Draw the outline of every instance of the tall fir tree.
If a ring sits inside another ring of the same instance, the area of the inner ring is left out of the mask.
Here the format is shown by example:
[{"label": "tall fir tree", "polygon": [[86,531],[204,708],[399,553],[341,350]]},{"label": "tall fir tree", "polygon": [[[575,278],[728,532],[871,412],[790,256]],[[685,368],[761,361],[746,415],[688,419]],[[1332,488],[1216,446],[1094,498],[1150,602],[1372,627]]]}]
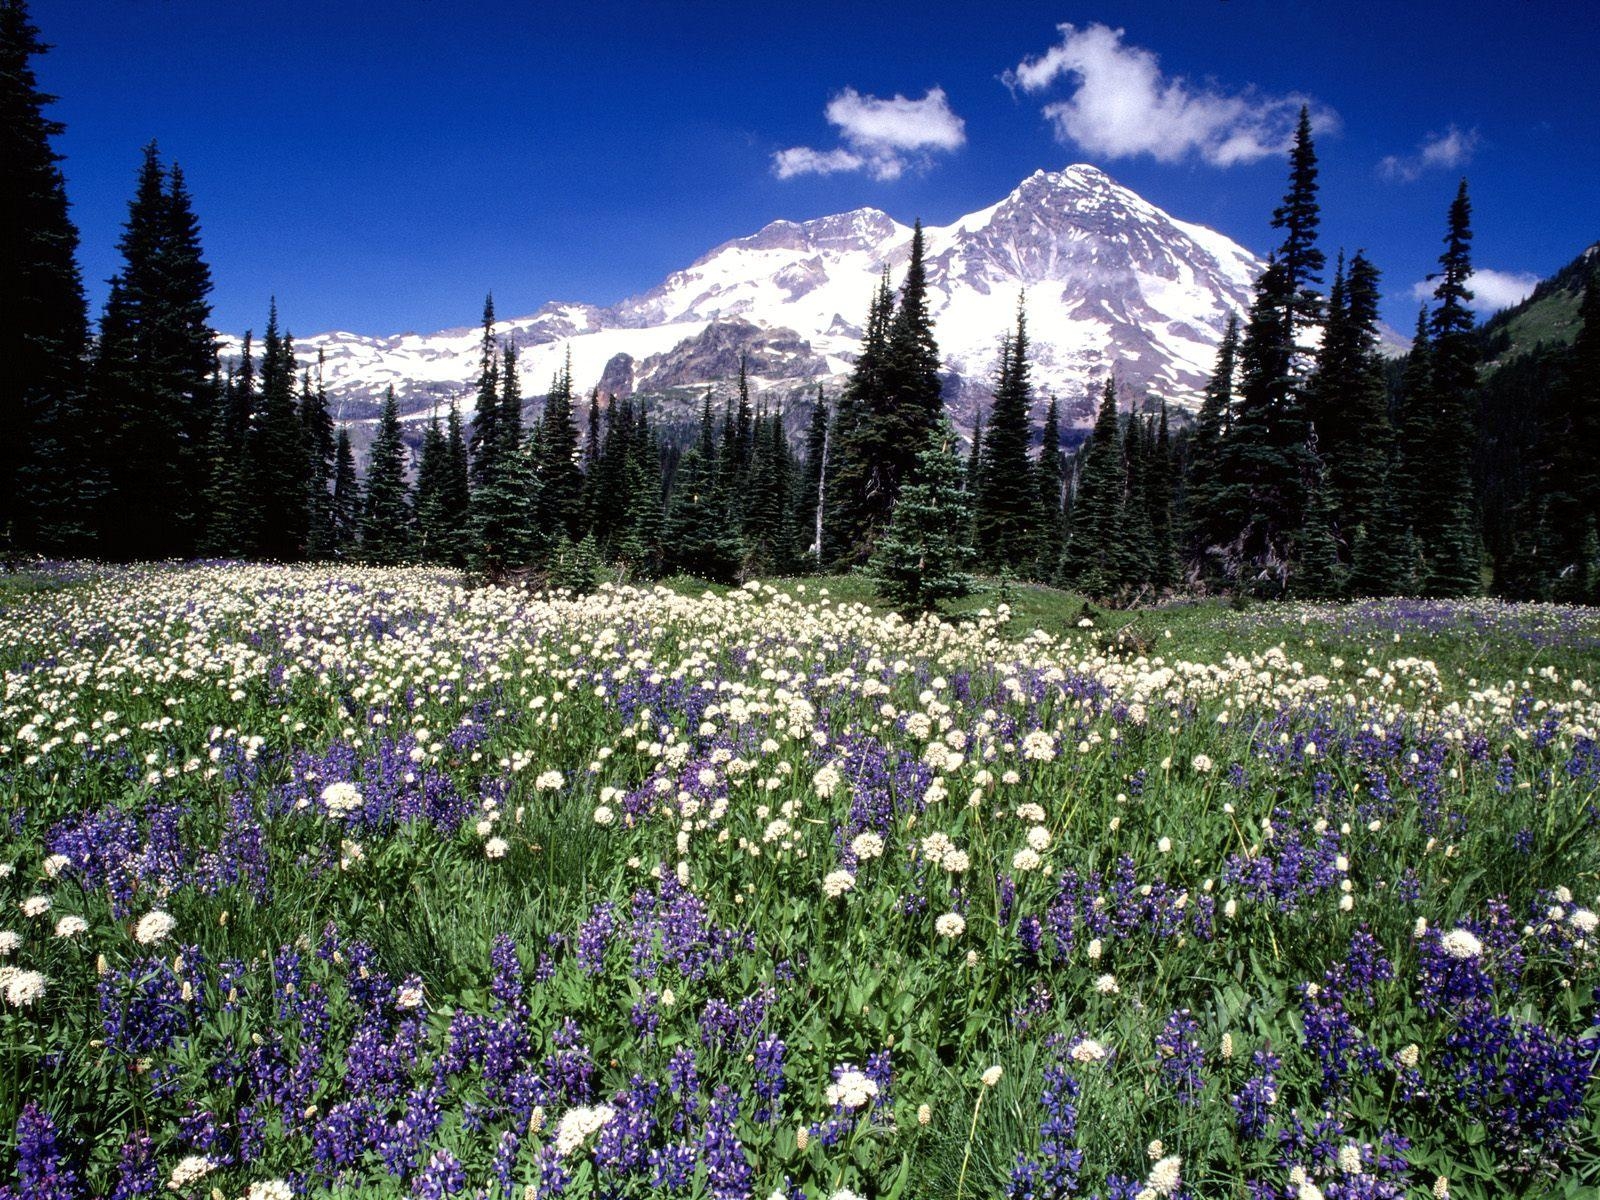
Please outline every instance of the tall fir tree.
[{"label": "tall fir tree", "polygon": [[1330,294],[1325,331],[1315,373],[1308,387],[1308,413],[1328,478],[1323,483],[1330,493],[1325,499],[1338,539],[1349,552],[1359,531],[1377,521],[1392,452],[1393,432],[1389,417],[1385,366],[1379,353],[1379,273],[1360,251],[1355,254],[1346,273],[1342,261]]},{"label": "tall fir tree", "polygon": [[1123,552],[1123,519],[1127,482],[1115,385],[1107,378],[1093,429],[1077,456],[1076,481],[1062,571],[1064,584],[1095,598],[1111,599],[1120,587]]},{"label": "tall fir tree", "polygon": [[1580,326],[1571,350],[1566,380],[1551,391],[1542,437],[1542,460],[1548,464],[1544,493],[1551,533],[1549,554],[1555,596],[1565,602],[1597,602],[1591,580],[1596,565],[1591,545],[1600,522],[1600,391],[1600,273],[1598,269],[1588,277],[1579,307]]},{"label": "tall fir tree", "polygon": [[209,326],[210,273],[201,255],[197,225],[180,171],[168,174],[153,143],[146,149],[119,249],[124,261],[110,288],[91,374],[89,408],[103,435],[100,442],[106,490],[99,521],[102,551],[123,559],[193,554],[203,538],[209,477],[210,425],[215,413],[215,338]]},{"label": "tall fir tree", "polygon": [[355,457],[347,426],[340,425],[336,436],[332,490],[333,554],[338,558],[346,558],[355,554],[360,541],[364,500],[357,472]]},{"label": "tall fir tree", "polygon": [[583,479],[579,464],[578,434],[573,415],[573,395],[570,356],[553,379],[540,420],[537,454],[534,460],[538,491],[535,527],[542,537],[558,539],[563,536],[574,542],[580,539],[583,510]]},{"label": "tall fir tree", "polygon": [[87,317],[81,276],[77,261],[78,233],[69,216],[63,176],[52,142],[65,128],[44,113],[55,98],[40,90],[31,61],[46,50],[22,0],[0,0],[0,183],[0,330],[0,416],[7,433],[0,445],[0,549],[79,554],[93,547],[94,504],[104,484],[99,475],[104,464],[89,453],[89,437],[103,437],[85,412]]},{"label": "tall fir tree", "polygon": [[698,440],[683,456],[675,475],[663,529],[663,552],[666,570],[721,582],[733,582],[739,568],[741,548],[736,531],[728,527],[726,502],[722,493],[710,392],[704,399]]},{"label": "tall fir tree", "polygon": [[410,558],[412,550],[412,506],[406,479],[407,454],[402,438],[394,389],[391,385],[387,390],[379,418],[378,429],[370,450],[361,527],[361,555],[369,562],[384,565],[401,564]]},{"label": "tall fir tree", "polygon": [[249,429],[255,414],[256,396],[252,331],[245,331],[239,360],[228,376],[211,429],[210,474],[206,501],[207,522],[201,548],[208,555],[227,558],[242,556],[250,552],[250,537],[256,526],[249,479]]},{"label": "tall fir tree", "polygon": [[1058,574],[1066,535],[1065,519],[1066,459],[1061,449],[1059,407],[1056,397],[1052,394],[1049,398],[1035,473],[1038,489],[1038,550],[1035,564],[1031,573],[1035,579],[1052,582]]},{"label": "tall fir tree", "polygon": [[1028,572],[1037,556],[1037,486],[1029,453],[1031,440],[1031,369],[1025,311],[1019,303],[1015,330],[1004,343],[980,457],[974,508],[975,548],[981,569],[997,572]]},{"label": "tall fir tree", "polygon": [[1428,564],[1424,590],[1433,597],[1476,596],[1481,590],[1481,550],[1471,473],[1471,458],[1475,427],[1478,348],[1471,309],[1470,202],[1464,178],[1450,207],[1433,312],[1429,320],[1430,348],[1430,379],[1425,393],[1426,417],[1422,447],[1428,473],[1413,516]]},{"label": "tall fir tree", "polygon": [[943,416],[926,439],[913,470],[901,490],[890,524],[877,545],[870,568],[879,593],[894,606],[912,612],[932,611],[942,601],[968,595],[974,585],[967,572],[973,556],[965,534],[971,526],[970,498],[964,486],[964,469],[957,452],[957,435]]},{"label": "tall fir tree", "polygon": [[1223,446],[1229,435],[1235,401],[1239,331],[1237,317],[1230,314],[1218,351],[1217,363],[1205,389],[1189,444],[1186,466],[1185,504],[1181,521],[1184,554],[1198,579],[1214,579],[1221,576],[1220,547],[1231,535],[1223,503],[1220,466]]},{"label": "tall fir tree", "polygon": [[291,337],[279,333],[275,300],[271,305],[263,344],[260,399],[247,439],[248,481],[255,524],[248,542],[253,553],[272,560],[289,561],[302,557],[308,526],[308,459],[295,399],[296,369]]},{"label": "tall fir tree", "polygon": [[891,508],[900,485],[912,469],[943,414],[939,351],[928,304],[924,233],[919,219],[914,225],[906,276],[900,288],[897,305],[887,331],[877,445],[880,449],[882,486]]},{"label": "tall fir tree", "polygon": [[305,558],[324,561],[332,556],[335,548],[332,493],[335,450],[334,424],[328,406],[324,376],[325,358],[319,349],[314,388],[308,372],[303,378],[299,413],[302,441],[306,458],[307,527]]},{"label": "tall fir tree", "polygon": [[495,320],[493,297],[489,293],[484,303],[476,400],[469,444],[469,483],[473,490],[482,489],[493,472],[496,456],[506,444],[498,429],[502,403],[499,370],[499,348],[494,330]]},{"label": "tall fir tree", "polygon": [[1151,570],[1150,581],[1158,591],[1168,591],[1177,585],[1180,571],[1174,511],[1177,488],[1177,474],[1170,431],[1167,404],[1162,401],[1155,438],[1149,457],[1146,491],[1151,535]]},{"label": "tall fir tree", "polygon": [[424,434],[419,455],[415,484],[416,555],[421,561],[431,563],[448,563],[453,555],[453,515],[449,510],[446,495],[449,447],[436,410],[431,416]]}]

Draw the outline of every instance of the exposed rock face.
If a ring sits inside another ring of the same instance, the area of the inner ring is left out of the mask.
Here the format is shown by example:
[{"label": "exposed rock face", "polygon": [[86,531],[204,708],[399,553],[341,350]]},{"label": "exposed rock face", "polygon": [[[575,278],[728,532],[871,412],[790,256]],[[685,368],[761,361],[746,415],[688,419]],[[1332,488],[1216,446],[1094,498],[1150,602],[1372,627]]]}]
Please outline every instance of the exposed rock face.
[{"label": "exposed rock face", "polygon": [[[1019,295],[1026,295],[1037,395],[1058,394],[1068,421],[1085,426],[1094,414],[1087,397],[1109,373],[1126,392],[1160,395],[1180,406],[1195,404],[1229,314],[1244,314],[1261,261],[1222,235],[1173,218],[1089,165],[1033,174],[999,203],[944,226],[925,229],[930,307],[946,370],[946,399],[959,426],[969,429],[977,408],[987,403],[999,338],[1013,323]],[[869,207],[804,222],[775,221],[752,235],[724,243],[646,292],[607,308],[557,303],[497,325],[497,333],[517,346],[533,413],[541,391],[570,351],[577,389],[659,396],[664,416],[696,404],[707,385],[727,395],[745,354],[753,388],[779,403],[823,387],[836,393],[857,353],[870,298],[885,265],[898,284],[909,251],[911,229]],[[370,338],[337,332],[303,339],[296,349],[308,363],[324,351],[326,383],[337,414],[344,419],[374,417],[384,389],[393,384],[408,420],[423,421],[431,409],[458,397],[470,416],[480,330],[468,327],[433,334]]]}]

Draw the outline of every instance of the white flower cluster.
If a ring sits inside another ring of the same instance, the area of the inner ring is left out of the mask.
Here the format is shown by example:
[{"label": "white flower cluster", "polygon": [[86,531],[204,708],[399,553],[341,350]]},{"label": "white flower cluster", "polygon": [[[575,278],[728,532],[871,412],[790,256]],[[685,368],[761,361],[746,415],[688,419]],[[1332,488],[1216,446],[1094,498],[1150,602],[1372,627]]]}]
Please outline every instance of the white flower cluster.
[{"label": "white flower cluster", "polygon": [[558,1155],[565,1157],[581,1146],[589,1136],[605,1126],[613,1119],[616,1110],[609,1105],[575,1107],[564,1113],[557,1125],[555,1144]]},{"label": "white flower cluster", "polygon": [[830,1106],[840,1107],[851,1111],[863,1107],[878,1096],[879,1090],[876,1083],[859,1070],[847,1069],[842,1071],[837,1079],[826,1088],[825,1099]]}]

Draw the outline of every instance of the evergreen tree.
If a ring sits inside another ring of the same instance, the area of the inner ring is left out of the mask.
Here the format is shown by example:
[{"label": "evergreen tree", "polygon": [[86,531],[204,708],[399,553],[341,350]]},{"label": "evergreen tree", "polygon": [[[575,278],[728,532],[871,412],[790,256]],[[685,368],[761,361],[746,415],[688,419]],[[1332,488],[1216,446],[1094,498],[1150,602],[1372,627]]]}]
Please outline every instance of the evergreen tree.
[{"label": "evergreen tree", "polygon": [[1151,513],[1153,506],[1153,485],[1149,465],[1154,433],[1137,414],[1130,416],[1124,428],[1122,457],[1125,471],[1125,497],[1113,562],[1120,593],[1134,597],[1151,581],[1154,574],[1154,531]]},{"label": "evergreen tree", "polygon": [[663,535],[663,552],[667,570],[720,582],[733,582],[739,566],[740,542],[726,521],[727,506],[720,485],[710,394],[704,400],[699,436],[694,446],[683,455],[674,479]]},{"label": "evergreen tree", "polygon": [[216,409],[214,336],[209,327],[210,276],[200,252],[197,226],[180,172],[166,173],[153,143],[147,147],[120,247],[125,266],[112,281],[91,373],[90,408],[100,430],[106,493],[100,520],[102,544],[108,554],[133,558],[187,555],[197,549],[204,531],[204,500],[210,484],[210,425]]},{"label": "evergreen tree", "polygon": [[870,568],[879,593],[891,604],[908,611],[932,611],[941,601],[967,595],[973,588],[966,570],[973,555],[964,535],[971,525],[970,498],[963,486],[963,468],[956,451],[956,433],[943,417],[927,439],[912,472],[901,490],[891,521],[874,554]]},{"label": "evergreen tree", "polygon": [[1393,433],[1389,418],[1384,365],[1378,351],[1379,273],[1359,251],[1344,274],[1342,258],[1329,301],[1327,323],[1315,373],[1308,390],[1308,411],[1328,475],[1329,507],[1341,539],[1352,544],[1358,530],[1375,522],[1392,448]]},{"label": "evergreen tree", "polygon": [[836,407],[830,443],[830,472],[825,506],[824,559],[849,564],[864,562],[869,557],[873,539],[892,507],[883,437],[889,328],[893,317],[893,299],[886,268],[870,306],[862,348]]},{"label": "evergreen tree", "polygon": [[501,409],[501,394],[499,374],[499,351],[494,331],[495,317],[492,294],[486,296],[483,313],[477,395],[469,445],[470,456],[469,485],[474,491],[482,489],[494,473],[496,454],[507,445],[498,428]]},{"label": "evergreen tree", "polygon": [[1111,598],[1121,581],[1123,512],[1127,482],[1114,383],[1109,379],[1105,383],[1095,425],[1079,454],[1076,473],[1077,483],[1068,530],[1068,537],[1063,565],[1063,582],[1095,598]]},{"label": "evergreen tree", "polygon": [[383,565],[399,564],[408,560],[412,549],[412,516],[409,493],[405,477],[407,455],[402,439],[394,388],[389,386],[379,418],[378,430],[370,451],[361,528],[361,553],[367,561]]},{"label": "evergreen tree", "polygon": [[1217,364],[1206,387],[1188,449],[1184,512],[1182,522],[1185,553],[1202,577],[1218,575],[1217,548],[1231,536],[1222,502],[1220,465],[1223,445],[1228,437],[1235,400],[1239,332],[1237,318],[1231,314],[1219,347]]},{"label": "evergreen tree", "polygon": [[1290,157],[1290,182],[1282,204],[1273,215],[1272,228],[1284,230],[1284,238],[1276,254],[1281,288],[1274,297],[1283,307],[1281,323],[1290,356],[1289,369],[1296,377],[1303,377],[1310,366],[1305,334],[1322,320],[1322,301],[1317,289],[1326,258],[1315,242],[1321,216],[1317,199],[1317,161],[1312,140],[1308,108],[1302,105]]},{"label": "evergreen tree", "polygon": [[69,217],[64,182],[51,141],[65,130],[43,111],[55,98],[39,90],[31,60],[46,50],[22,0],[0,0],[0,181],[0,328],[0,418],[7,433],[0,445],[0,548],[76,554],[90,548],[94,503],[104,483],[98,476],[103,464],[88,453],[88,438],[104,436],[104,430],[93,430],[84,409],[87,316],[77,257],[78,233]]},{"label": "evergreen tree", "polygon": [[[508,343],[498,360],[487,325],[492,322],[492,308],[487,311],[484,357],[491,365],[480,368],[480,391],[474,427],[466,559],[473,569],[498,582],[509,568],[528,562],[532,546],[539,485],[532,450],[522,436],[522,399],[515,346]],[[553,544],[556,531],[546,530]],[[497,393],[486,399],[485,389]]]},{"label": "evergreen tree", "polygon": [[1025,313],[1019,303],[1016,330],[1003,344],[992,407],[981,450],[974,510],[976,551],[982,568],[995,571],[1016,571],[1031,568],[1037,554],[1036,523],[1038,490],[1029,453],[1031,438],[1031,371]]},{"label": "evergreen tree", "polygon": [[1566,380],[1550,392],[1548,414],[1544,422],[1542,459],[1549,464],[1544,488],[1551,532],[1550,554],[1557,598],[1571,602],[1589,602],[1594,595],[1589,580],[1595,559],[1588,546],[1600,521],[1600,377],[1600,270],[1589,277],[1580,303],[1580,327],[1571,351]]},{"label": "evergreen tree", "polygon": [[458,567],[467,565],[468,537],[468,524],[470,517],[470,469],[468,447],[457,402],[452,398],[446,420],[445,466],[441,488],[441,506],[444,514],[443,535],[447,540],[448,553],[443,560]]},{"label": "evergreen tree", "polygon": [[212,424],[210,439],[210,473],[206,504],[207,524],[201,548],[209,555],[226,558],[243,556],[250,551],[250,538],[255,527],[254,512],[246,482],[249,474],[248,437],[256,403],[252,332],[247,330],[243,338],[240,361],[230,372],[220,398],[218,413]]},{"label": "evergreen tree", "polygon": [[793,564],[793,550],[791,517],[793,465],[780,413],[758,414],[753,425],[755,444],[748,487],[743,530],[745,576],[790,572]]},{"label": "evergreen tree", "polygon": [[1427,476],[1414,518],[1429,563],[1425,589],[1428,595],[1443,597],[1477,595],[1481,589],[1481,555],[1470,469],[1475,420],[1478,349],[1473,335],[1474,319],[1471,311],[1470,206],[1465,179],[1451,205],[1438,285],[1434,294],[1437,303],[1430,317],[1431,365],[1429,385],[1425,393],[1427,417],[1423,445]]},{"label": "evergreen tree", "polygon": [[1431,386],[1432,352],[1427,325],[1427,311],[1424,305],[1419,311],[1411,347],[1404,363],[1396,394],[1391,403],[1391,419],[1397,429],[1398,460],[1394,470],[1393,489],[1407,527],[1413,526],[1423,507],[1429,486],[1429,470],[1426,458],[1430,413],[1428,396]]},{"label": "evergreen tree", "polygon": [[253,552],[266,558],[281,561],[294,560],[302,555],[308,526],[308,488],[307,453],[295,398],[296,366],[290,337],[279,334],[275,300],[271,305],[263,346],[260,396],[257,411],[248,431],[247,448],[252,512],[256,522],[248,542]]},{"label": "evergreen tree", "polygon": [[632,431],[627,435],[622,462],[623,495],[627,498],[617,527],[615,556],[630,571],[649,577],[657,576],[662,568],[665,470],[660,442],[650,423],[647,408],[641,403],[634,413]]},{"label": "evergreen tree", "polygon": [[541,417],[537,450],[533,463],[537,479],[538,498],[535,510],[535,528],[540,537],[578,539],[583,512],[583,478],[578,464],[579,456],[577,429],[573,419],[571,356],[554,378]]},{"label": "evergreen tree", "polygon": [[1167,404],[1163,401],[1147,475],[1148,508],[1152,539],[1150,580],[1158,590],[1165,591],[1176,587],[1179,576],[1179,559],[1175,527],[1174,510],[1177,476],[1170,433]]},{"label": "evergreen tree", "polygon": [[924,235],[919,219],[914,225],[907,272],[886,337],[878,443],[881,448],[883,485],[891,506],[901,481],[908,475],[943,414],[939,352],[928,307]]},{"label": "evergreen tree", "polygon": [[1314,461],[1307,489],[1307,498],[1296,550],[1296,569],[1291,577],[1291,589],[1296,598],[1318,600],[1338,598],[1342,587],[1342,577],[1333,530],[1333,511],[1329,502],[1320,462]]},{"label": "evergreen tree", "polygon": [[445,491],[447,484],[449,446],[435,411],[424,433],[418,463],[415,486],[415,506],[417,541],[416,552],[420,561],[432,563],[448,563],[454,551],[453,538],[453,515],[449,510]]},{"label": "evergreen tree", "polygon": [[324,358],[319,350],[315,389],[311,388],[309,376],[304,376],[299,414],[302,440],[306,455],[307,509],[308,522],[305,556],[313,561],[331,558],[335,548],[335,537],[332,490],[335,462],[334,426],[328,406],[323,374]]},{"label": "evergreen tree", "polygon": [[1039,492],[1038,541],[1039,549],[1032,573],[1034,578],[1048,582],[1054,580],[1058,572],[1066,535],[1064,501],[1066,486],[1066,460],[1060,445],[1059,407],[1055,396],[1051,394],[1047,407],[1042,439],[1035,471]]},{"label": "evergreen tree", "polygon": [[360,539],[364,503],[348,428],[341,424],[336,436],[332,496],[333,548],[335,557],[345,558],[353,553]]}]

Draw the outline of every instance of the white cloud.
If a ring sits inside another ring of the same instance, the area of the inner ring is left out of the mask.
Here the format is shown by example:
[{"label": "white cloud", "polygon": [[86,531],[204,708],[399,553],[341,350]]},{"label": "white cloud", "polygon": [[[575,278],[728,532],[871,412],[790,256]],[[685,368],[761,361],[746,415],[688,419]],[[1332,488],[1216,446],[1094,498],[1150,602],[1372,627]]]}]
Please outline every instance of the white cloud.
[{"label": "white cloud", "polygon": [[1283,153],[1290,147],[1300,106],[1309,105],[1314,129],[1337,129],[1337,114],[1299,94],[1271,97],[1251,87],[1231,94],[1162,73],[1155,53],[1123,42],[1124,32],[1096,22],[1080,29],[1069,23],[1057,26],[1063,40],[1038,58],[1026,59],[1002,77],[1008,86],[1031,94],[1043,91],[1064,77],[1076,80],[1076,90],[1069,98],[1048,104],[1043,111],[1055,127],[1057,139],[1109,158],[1148,155],[1160,162],[1179,162],[1194,154],[1211,166],[1228,167]]},{"label": "white cloud", "polygon": [[826,151],[798,145],[773,154],[773,172],[782,180],[805,174],[828,174],[865,169],[877,180],[897,179],[908,167],[929,165],[932,151],[953,151],[965,144],[964,120],[952,111],[943,88],[931,88],[920,101],[897,94],[887,99],[861,94],[849,86],[831,100],[824,111],[827,121],[838,129],[845,146]]},{"label": "white cloud", "polygon": [[1413,182],[1428,170],[1457,168],[1471,161],[1479,140],[1478,131],[1474,129],[1463,131],[1452,124],[1443,134],[1431,134],[1420,143],[1415,153],[1404,156],[1386,156],[1380,162],[1378,168],[1380,175],[1386,179],[1401,182]]},{"label": "white cloud", "polygon": [[[1540,281],[1540,277],[1530,272],[1503,272],[1480,267],[1469,277],[1467,285],[1474,295],[1469,307],[1480,313],[1492,313],[1519,303],[1529,295]],[[1410,291],[1414,299],[1431,300],[1437,285],[1436,279],[1415,282]]]}]

